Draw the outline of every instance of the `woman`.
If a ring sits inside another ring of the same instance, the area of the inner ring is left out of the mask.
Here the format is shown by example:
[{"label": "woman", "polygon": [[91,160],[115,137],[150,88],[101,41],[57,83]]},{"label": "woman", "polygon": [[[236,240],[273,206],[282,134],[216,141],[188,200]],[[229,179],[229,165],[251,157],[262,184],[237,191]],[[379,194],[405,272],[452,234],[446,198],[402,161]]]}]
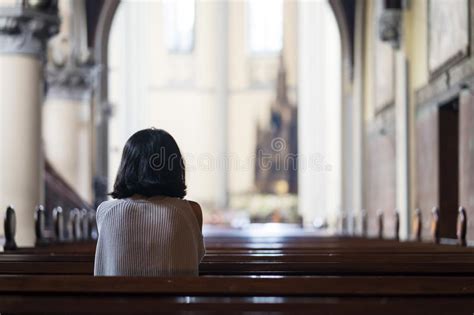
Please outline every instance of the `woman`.
[{"label": "woman", "polygon": [[109,276],[153,276],[198,275],[198,266],[205,252],[202,234],[202,214],[200,206],[194,202],[183,200],[186,193],[184,162],[179,149],[173,137],[164,130],[156,129],[144,129],[132,135],[125,145],[120,166],[111,196],[116,200],[105,201],[97,208],[97,221],[99,233],[95,258],[94,275]]}]

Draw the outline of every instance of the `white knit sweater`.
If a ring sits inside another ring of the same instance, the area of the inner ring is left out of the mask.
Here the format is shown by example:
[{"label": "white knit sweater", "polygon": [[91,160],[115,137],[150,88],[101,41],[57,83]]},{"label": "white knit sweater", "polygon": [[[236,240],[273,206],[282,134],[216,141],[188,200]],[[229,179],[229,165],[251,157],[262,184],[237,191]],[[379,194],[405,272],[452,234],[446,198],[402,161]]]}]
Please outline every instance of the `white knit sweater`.
[{"label": "white knit sweater", "polygon": [[148,199],[130,198],[103,202],[97,209],[97,220],[99,235],[95,258],[94,275],[107,276],[162,276],[185,275],[198,275],[198,266],[205,252],[202,234],[196,217],[187,201],[176,198],[159,196]]}]

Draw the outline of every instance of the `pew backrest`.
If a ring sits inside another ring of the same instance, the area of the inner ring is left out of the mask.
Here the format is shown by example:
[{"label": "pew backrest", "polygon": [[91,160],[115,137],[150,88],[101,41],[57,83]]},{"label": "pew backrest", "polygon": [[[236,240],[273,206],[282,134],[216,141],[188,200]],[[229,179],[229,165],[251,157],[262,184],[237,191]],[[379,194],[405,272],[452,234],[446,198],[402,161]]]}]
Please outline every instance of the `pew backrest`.
[{"label": "pew backrest", "polygon": [[384,217],[383,212],[382,210],[378,210],[377,213],[377,219],[378,237],[379,239],[383,239],[384,235]]},{"label": "pew backrest", "polygon": [[62,208],[63,207],[57,207],[53,209],[53,216],[54,228],[57,241],[61,241],[60,242],[65,240],[65,229],[64,212]]},{"label": "pew backrest", "polygon": [[368,216],[367,211],[363,209],[360,214],[361,226],[361,236],[363,237],[367,237],[368,233]]},{"label": "pew backrest", "polygon": [[40,205],[35,210],[35,233],[37,241],[37,245],[39,243],[46,238],[45,231],[45,220],[46,218],[45,211],[44,207]]},{"label": "pew backrest", "polygon": [[466,236],[467,232],[467,215],[465,209],[462,207],[460,207],[458,212],[457,227],[457,236],[459,245],[464,246],[468,245],[467,244]]},{"label": "pew backrest", "polygon": [[433,207],[431,215],[432,215],[431,220],[431,234],[432,240],[435,244],[439,244],[440,242],[440,212],[438,207]]},{"label": "pew backrest", "polygon": [[413,236],[416,241],[421,241],[422,237],[421,238],[422,232],[422,215],[421,210],[417,208],[415,211],[413,218],[413,222],[412,226]]},{"label": "pew backrest", "polygon": [[400,215],[398,210],[395,210],[394,218],[395,222],[394,227],[394,236],[395,240],[399,240],[400,239],[399,235],[400,227]]},{"label": "pew backrest", "polygon": [[16,215],[14,210],[12,206],[8,206],[5,214],[4,223],[4,228],[5,240],[4,249],[7,250],[13,250],[17,248],[17,245],[15,240],[16,228]]}]

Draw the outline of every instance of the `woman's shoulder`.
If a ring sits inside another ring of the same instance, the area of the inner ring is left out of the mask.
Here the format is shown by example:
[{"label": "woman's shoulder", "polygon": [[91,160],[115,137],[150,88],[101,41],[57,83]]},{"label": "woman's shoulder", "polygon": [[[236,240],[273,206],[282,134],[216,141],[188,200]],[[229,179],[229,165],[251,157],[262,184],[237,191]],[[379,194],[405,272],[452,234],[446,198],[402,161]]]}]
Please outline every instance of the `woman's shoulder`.
[{"label": "woman's shoulder", "polygon": [[122,199],[110,199],[112,200],[107,200],[102,202],[98,207],[97,210],[97,212],[106,210],[111,208],[118,204],[122,203]]},{"label": "woman's shoulder", "polygon": [[189,209],[190,208],[194,211],[201,211],[201,207],[198,203],[193,201],[180,198],[170,197],[166,197],[166,199],[164,199],[164,202],[174,206],[177,208],[185,208]]},{"label": "woman's shoulder", "polygon": [[202,215],[202,210],[200,205],[198,205],[200,204],[194,201],[188,200],[187,201],[191,207],[194,213],[199,214],[201,217]]},{"label": "woman's shoulder", "polygon": [[[198,203],[193,201],[180,198],[171,197],[167,197],[161,201],[167,204],[171,207],[175,209],[183,209],[188,211],[183,212],[187,214],[196,217],[197,220],[200,226],[202,226],[202,212],[201,207]],[[184,213],[182,212],[180,210],[179,213]]]},{"label": "woman's shoulder", "polygon": [[98,222],[102,220],[101,219],[105,217],[105,216],[109,211],[110,210],[114,208],[118,205],[124,202],[123,201],[122,199],[110,199],[112,200],[107,200],[102,202],[97,208],[96,213],[96,218]]},{"label": "woman's shoulder", "polygon": [[202,231],[203,218],[201,206],[196,202],[188,200],[187,202],[188,202],[194,215],[196,218],[199,226]]}]

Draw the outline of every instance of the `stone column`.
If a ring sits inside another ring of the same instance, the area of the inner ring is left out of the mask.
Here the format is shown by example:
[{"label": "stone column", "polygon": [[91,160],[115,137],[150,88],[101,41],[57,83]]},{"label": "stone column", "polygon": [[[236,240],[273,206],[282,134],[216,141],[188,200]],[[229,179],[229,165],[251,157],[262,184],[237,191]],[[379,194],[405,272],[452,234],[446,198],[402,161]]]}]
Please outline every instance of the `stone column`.
[{"label": "stone column", "polygon": [[298,201],[299,211],[303,216],[305,225],[319,225],[326,221],[334,227],[341,208],[341,188],[340,171],[341,167],[340,156],[341,140],[343,136],[341,104],[341,49],[337,25],[330,7],[328,3],[320,1],[298,3],[298,117],[298,140],[299,162],[298,185]]},{"label": "stone column", "polygon": [[54,34],[58,33],[59,21],[56,8],[53,1],[51,5],[43,5],[39,8],[31,8],[24,5],[12,7],[0,6],[0,207],[2,214],[7,205],[12,204],[15,208],[17,216],[17,232],[16,241],[19,246],[30,246],[34,244],[35,238],[33,213],[35,206],[43,201],[43,160],[41,144],[41,106],[43,102],[43,65],[45,58],[47,40]]},{"label": "stone column", "polygon": [[322,7],[325,5],[321,2],[303,2],[298,4],[298,34],[299,38],[298,46],[298,149],[300,157],[299,162],[298,185],[298,196],[299,212],[303,216],[305,225],[310,226],[315,219],[321,220],[325,218],[327,214],[325,210],[327,198],[325,193],[324,174],[319,172],[316,167],[310,167],[310,160],[315,160],[324,155],[324,131],[324,116],[323,109],[325,105],[326,91],[324,87],[324,70],[325,50],[319,49],[318,41],[324,45],[325,37]]},{"label": "stone column", "polygon": [[364,113],[364,51],[364,31],[365,15],[364,13],[366,6],[364,2],[357,2],[356,6],[355,21],[355,28],[356,30],[354,44],[354,83],[353,88],[354,90],[352,124],[352,160],[353,165],[352,170],[352,205],[349,219],[351,223],[349,225],[352,233],[355,234],[362,231],[362,227],[354,222],[359,222],[362,215],[363,203],[363,197],[364,177],[363,179],[364,158],[363,154],[364,150],[364,125],[363,121]]},{"label": "stone column", "polygon": [[221,209],[225,209],[228,204],[228,176],[229,170],[226,162],[228,155],[228,91],[229,87],[228,70],[229,65],[228,58],[228,4],[225,0],[215,4],[217,8],[217,42],[218,42],[216,62],[217,62],[217,77],[216,98],[217,108],[216,112],[217,118],[217,122],[215,134],[217,135],[217,161],[219,161],[217,173],[216,192],[216,206]]},{"label": "stone column", "polygon": [[52,165],[66,181],[85,201],[92,203],[92,139],[91,104],[93,68],[68,66],[66,68],[49,72],[48,77],[49,86],[43,113],[43,133],[45,145],[45,155]]},{"label": "stone column", "polygon": [[402,240],[408,239],[410,232],[410,166],[409,162],[410,150],[410,128],[409,123],[410,117],[410,112],[408,94],[408,63],[403,50],[396,51],[396,67],[395,71],[396,83],[395,108],[396,116],[396,202],[400,220],[400,228],[399,233]]}]

